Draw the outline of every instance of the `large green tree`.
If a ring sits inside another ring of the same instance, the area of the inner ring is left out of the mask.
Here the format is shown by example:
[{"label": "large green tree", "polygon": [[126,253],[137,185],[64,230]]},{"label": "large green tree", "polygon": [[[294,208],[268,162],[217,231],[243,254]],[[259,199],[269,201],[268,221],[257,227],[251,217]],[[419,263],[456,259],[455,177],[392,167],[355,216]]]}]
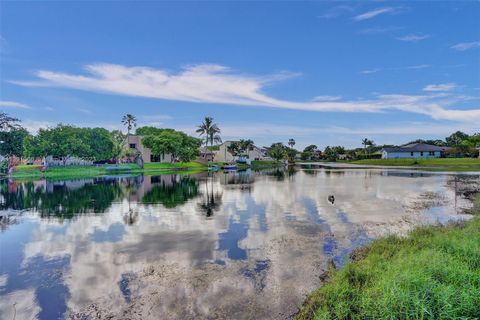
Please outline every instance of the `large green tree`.
[{"label": "large green tree", "polygon": [[7,157],[12,156],[23,157],[23,147],[25,138],[30,135],[26,129],[19,127],[15,127],[5,131],[0,131],[0,154]]},{"label": "large green tree", "polygon": [[68,125],[59,124],[54,128],[40,129],[36,136],[28,136],[24,141],[24,147],[25,155],[32,158],[45,157],[50,156],[63,158],[65,164],[70,157],[76,157],[95,161],[111,159],[114,155],[113,151],[114,145],[111,139],[110,133],[106,129],[100,128],[79,128]]},{"label": "large green tree", "polygon": [[163,156],[166,154],[171,154],[173,158],[178,158],[184,162],[192,161],[198,156],[201,140],[193,137],[191,137],[182,132],[171,129],[158,129],[155,134],[150,134],[142,137],[142,144],[150,149],[152,154],[158,156]]},{"label": "large green tree", "polygon": [[279,161],[285,159],[287,155],[286,151],[286,147],[281,143],[273,143],[267,150],[267,152],[268,156],[275,160]]},{"label": "large green tree", "polygon": [[466,133],[459,131],[458,131],[448,136],[450,137],[446,137],[446,141],[447,145],[452,147],[456,147],[460,146],[463,142],[465,140],[469,137]]}]

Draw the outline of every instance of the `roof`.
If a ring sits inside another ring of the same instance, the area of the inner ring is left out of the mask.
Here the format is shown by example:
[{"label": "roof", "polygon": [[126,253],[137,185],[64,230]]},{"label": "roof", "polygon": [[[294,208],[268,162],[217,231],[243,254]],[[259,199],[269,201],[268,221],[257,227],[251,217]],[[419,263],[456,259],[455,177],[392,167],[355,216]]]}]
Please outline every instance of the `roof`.
[{"label": "roof", "polygon": [[381,150],[388,152],[430,152],[441,151],[439,152],[445,151],[449,149],[449,147],[443,147],[421,143],[412,143],[414,144],[409,144],[404,146],[396,147],[390,147],[384,148]]}]

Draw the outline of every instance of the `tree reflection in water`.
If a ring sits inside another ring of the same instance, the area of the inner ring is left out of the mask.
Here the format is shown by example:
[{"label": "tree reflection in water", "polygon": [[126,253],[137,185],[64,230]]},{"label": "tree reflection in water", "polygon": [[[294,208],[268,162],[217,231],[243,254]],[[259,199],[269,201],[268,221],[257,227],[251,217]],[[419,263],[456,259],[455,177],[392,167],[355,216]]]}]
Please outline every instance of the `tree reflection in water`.
[{"label": "tree reflection in water", "polygon": [[165,175],[159,176],[151,177],[152,188],[142,197],[141,202],[145,204],[160,203],[167,208],[174,208],[185,203],[189,200],[199,195],[199,184],[197,180],[191,176],[181,175]]},{"label": "tree reflection in water", "polygon": [[214,173],[209,173],[205,180],[205,189],[206,191],[205,196],[202,200],[202,202],[198,203],[198,207],[201,213],[206,217],[212,217],[214,213],[220,209],[222,202],[223,193],[214,191],[213,181],[214,179],[213,177]]},{"label": "tree reflection in water", "polygon": [[109,208],[114,200],[121,198],[122,194],[122,190],[116,181],[101,179],[87,179],[83,180],[55,181],[45,180],[19,183],[5,180],[0,181],[0,210],[8,210],[6,209],[19,210],[34,209],[40,213],[42,217],[47,217],[52,216],[69,219],[78,214],[91,213],[102,213]]}]

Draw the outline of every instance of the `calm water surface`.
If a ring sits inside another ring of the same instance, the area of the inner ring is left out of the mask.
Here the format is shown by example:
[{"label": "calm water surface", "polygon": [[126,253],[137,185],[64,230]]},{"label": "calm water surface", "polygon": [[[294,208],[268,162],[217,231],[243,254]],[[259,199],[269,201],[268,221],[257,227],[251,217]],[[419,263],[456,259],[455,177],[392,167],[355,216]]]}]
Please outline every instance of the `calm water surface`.
[{"label": "calm water surface", "polygon": [[[62,319],[68,317],[88,319],[110,316],[127,319],[190,318],[287,318],[293,314],[307,293],[321,283],[319,277],[332,261],[340,266],[352,249],[386,233],[404,231],[419,223],[451,220],[464,216],[458,213],[468,204],[458,191],[458,183],[480,179],[478,175],[458,175],[382,169],[335,169],[314,167],[286,170],[203,173],[190,175],[175,175],[100,178],[79,180],[22,182],[1,180],[0,215],[0,319]],[[334,204],[327,198],[331,195],[335,197]]]}]

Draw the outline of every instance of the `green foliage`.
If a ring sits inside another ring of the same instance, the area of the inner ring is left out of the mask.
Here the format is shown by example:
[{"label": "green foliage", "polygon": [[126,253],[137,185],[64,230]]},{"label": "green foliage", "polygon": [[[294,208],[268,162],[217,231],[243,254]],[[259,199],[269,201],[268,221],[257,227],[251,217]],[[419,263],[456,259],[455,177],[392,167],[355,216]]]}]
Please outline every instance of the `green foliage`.
[{"label": "green foliage", "polygon": [[82,134],[82,140],[87,139],[85,143],[88,147],[88,153],[78,156],[83,157],[97,161],[110,159],[114,158],[114,143],[111,135],[109,131],[103,128],[81,128]]},{"label": "green foliage", "polygon": [[287,155],[286,148],[282,143],[274,143],[268,148],[267,153],[267,155],[273,159],[278,161],[283,160],[285,159]]},{"label": "green foliage", "polygon": [[174,180],[172,184],[166,184],[162,183],[154,184],[151,190],[143,196],[142,203],[146,204],[153,203],[161,203],[167,208],[173,208],[179,205],[183,204],[190,199],[196,197],[199,193],[199,186],[197,180],[187,176],[182,176],[179,181]]},{"label": "green foliage", "polygon": [[290,163],[296,162],[295,161],[295,159],[298,152],[297,150],[293,148],[287,148],[289,147],[285,148],[287,158]]},{"label": "green foliage", "polygon": [[337,160],[339,154],[345,154],[346,152],[345,148],[341,146],[331,146],[333,147],[327,146],[324,151],[323,154],[326,160],[327,159],[329,161],[336,161],[336,158]]},{"label": "green foliage", "polygon": [[167,154],[171,154],[173,158],[178,158],[185,163],[191,161],[197,157],[199,152],[199,148],[201,143],[200,139],[189,136],[182,132],[171,129],[157,129],[154,131],[150,131],[152,134],[147,135],[142,138],[142,144],[151,150],[152,154],[158,156]]},{"label": "green foliage", "polygon": [[393,236],[375,241],[369,246],[356,253],[357,259],[340,270],[331,272],[329,281],[318,290],[311,294],[306,303],[297,315],[297,319],[475,319],[479,318],[480,294],[480,218],[475,218],[470,222],[444,227],[427,227],[414,230],[406,239]]},{"label": "green foliage", "polygon": [[18,128],[19,127],[18,122],[20,122],[20,120],[16,118],[8,116],[9,115],[4,112],[0,112],[0,131],[5,131]]},{"label": "green foliage", "polygon": [[2,141],[0,144],[0,155],[7,156],[7,157],[12,156],[22,157],[24,149],[24,140],[29,134],[27,130],[23,128],[19,127],[14,127],[7,131],[0,131],[0,141]]},{"label": "green foliage", "polygon": [[2,160],[4,161],[0,161],[0,174],[6,174],[8,169],[8,161],[6,160]]},{"label": "green foliage", "polygon": [[301,154],[301,159],[304,160],[319,160],[317,146],[315,145],[310,145],[306,147],[305,147],[302,153]]},{"label": "green foliage", "polygon": [[460,131],[457,131],[446,138],[446,144],[453,147],[458,146],[466,139],[469,137],[468,135]]},{"label": "green foliage", "polygon": [[129,135],[134,126],[135,128],[136,126],[136,122],[137,120],[135,116],[131,114],[127,114],[122,117],[122,124],[124,124],[127,128],[127,135]]},{"label": "green foliage", "polygon": [[119,130],[113,130],[110,134],[111,140],[113,144],[112,153],[112,157],[116,159],[120,158],[125,152],[125,147],[126,149],[125,142],[126,136]]},{"label": "green foliage", "polygon": [[222,141],[220,134],[221,131],[217,124],[212,121],[214,121],[212,117],[205,117],[204,120],[201,125],[199,125],[197,130],[196,131],[200,136],[204,136],[205,142],[205,144],[208,148],[209,142],[211,146],[215,143],[221,143]]},{"label": "green foliage", "polygon": [[50,156],[67,158],[73,156],[84,159],[97,160],[95,161],[111,159],[114,155],[114,144],[110,134],[106,129],[100,128],[79,128],[67,125],[60,124],[53,128],[40,129],[36,136],[27,136],[24,142],[24,153],[27,157],[34,158]]}]

